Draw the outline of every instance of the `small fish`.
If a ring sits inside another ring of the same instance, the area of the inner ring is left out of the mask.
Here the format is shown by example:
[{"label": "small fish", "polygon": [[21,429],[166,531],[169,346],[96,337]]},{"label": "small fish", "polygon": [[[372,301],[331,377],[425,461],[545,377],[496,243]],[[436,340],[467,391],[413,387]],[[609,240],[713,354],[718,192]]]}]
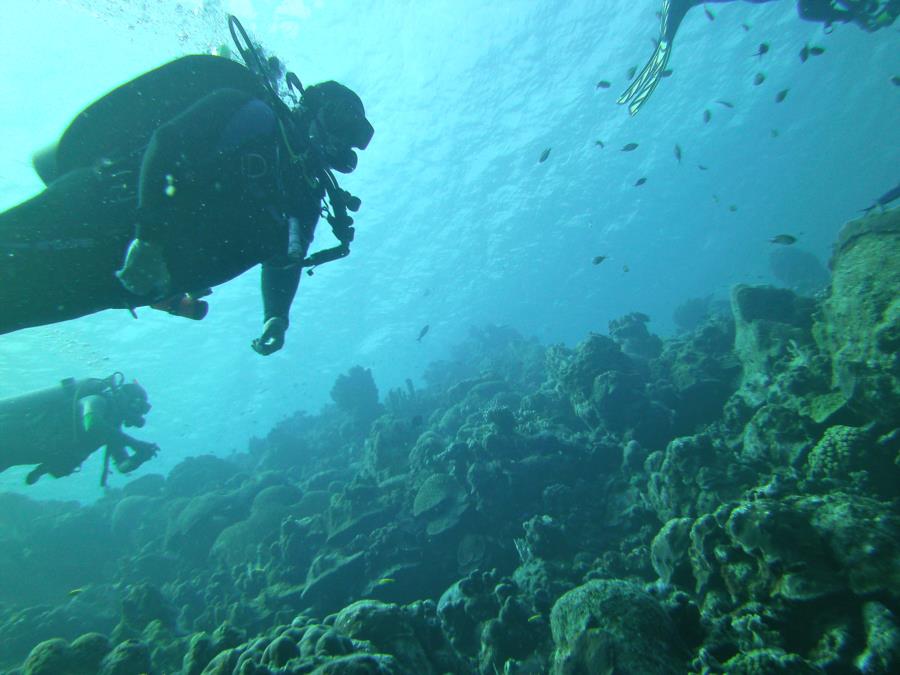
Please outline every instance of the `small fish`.
[{"label": "small fish", "polygon": [[717,100],[716,102],[724,107],[731,109],[735,108],[734,104],[726,100]]},{"label": "small fish", "polygon": [[622,269],[624,274],[629,272],[629,268],[627,264],[622,266],[624,267]]},{"label": "small fish", "polygon": [[629,152],[633,151],[639,147],[637,143],[632,143],[627,144],[621,148],[622,153],[623,152]]},{"label": "small fish", "polygon": [[712,116],[710,110],[706,109],[703,114],[703,120],[705,124],[710,122]]},{"label": "small fish", "polygon": [[790,245],[794,244],[797,240],[797,238],[791,235],[787,234],[780,234],[770,239],[769,242],[773,244],[786,245]]},{"label": "small fish", "polygon": [[682,150],[680,146],[681,145],[676,144],[674,147],[674,154],[678,162],[681,163],[682,157]]},{"label": "small fish", "polygon": [[602,80],[597,82],[596,88],[599,89],[606,89],[610,88],[611,84],[610,82],[605,80]]},{"label": "small fish", "polygon": [[607,259],[607,256],[603,255],[597,255],[599,256],[595,256],[592,260],[592,265],[598,265],[602,263],[603,261]]},{"label": "small fish", "polygon": [[383,586],[395,583],[397,581],[393,578],[381,578],[375,582],[376,587],[377,586]]},{"label": "small fish", "polygon": [[542,614],[538,613],[533,615],[526,620],[530,623],[533,623],[538,621],[542,619]]},{"label": "small fish", "polygon": [[642,177],[638,179],[634,185],[636,187],[642,186],[646,183],[647,179],[646,177]]},{"label": "small fish", "polygon": [[630,67],[627,72],[627,77],[629,80],[633,79],[637,69],[637,67],[635,66]]},{"label": "small fish", "polygon": [[601,139],[600,141],[599,139],[595,141],[595,146],[599,146],[601,149],[605,148],[605,144]]},{"label": "small fish", "polygon": [[426,336],[430,329],[430,325],[427,324],[421,329],[416,341],[419,342]]},{"label": "small fish", "polygon": [[671,77],[673,73],[673,69],[666,69],[662,71],[661,76],[661,77],[666,78]]},{"label": "small fish", "polygon": [[709,21],[714,21],[715,17],[713,13],[704,5],[704,8],[705,14]]},{"label": "small fish", "polygon": [[763,72],[758,72],[754,77],[754,85],[758,86],[760,85],[765,81],[766,77]]},{"label": "small fish", "polygon": [[755,56],[760,57],[768,52],[770,48],[768,44],[764,42],[759,45],[758,51],[751,56]]},{"label": "small fish", "polygon": [[542,162],[546,161],[550,154],[551,150],[551,148],[546,148],[541,154],[539,159],[539,163],[544,163]]},{"label": "small fish", "polygon": [[728,207],[730,212],[734,213],[735,212],[738,210],[738,206],[733,204]]},{"label": "small fish", "polygon": [[825,48],[820,46],[813,46],[809,48],[809,54],[813,56],[817,56],[821,55],[825,53]]},{"label": "small fish", "polygon": [[776,103],[780,103],[784,101],[788,94],[789,89],[785,89],[780,91],[776,94],[775,101]]},{"label": "small fish", "polygon": [[770,130],[770,133],[772,138],[777,138],[780,134],[779,130],[774,128]]},{"label": "small fish", "polygon": [[862,210],[864,213],[868,214],[877,207],[881,207],[882,209],[894,201],[900,198],[900,182],[899,184],[882,195],[870,206]]},{"label": "small fish", "polygon": [[410,423],[411,428],[417,428],[422,425],[424,420],[422,415],[416,415],[411,418]]},{"label": "small fish", "polygon": [[709,168],[701,164],[698,164],[698,169],[702,171],[705,171]]},{"label": "small fish", "polygon": [[810,52],[808,44],[804,45],[799,54],[800,59],[803,64],[808,60]]},{"label": "small fish", "polygon": [[742,23],[741,26],[745,31],[745,32],[749,32],[750,28],[751,28],[749,24],[745,23]]},{"label": "small fish", "polygon": [[891,79],[891,83],[896,86],[900,86],[900,76],[893,76]]},{"label": "small fish", "polygon": [[718,204],[720,201],[718,195],[714,194],[713,193],[712,197],[715,203]]},{"label": "small fish", "polygon": [[68,591],[67,594],[70,597],[75,597],[79,595],[84,592],[85,588],[76,588]]}]

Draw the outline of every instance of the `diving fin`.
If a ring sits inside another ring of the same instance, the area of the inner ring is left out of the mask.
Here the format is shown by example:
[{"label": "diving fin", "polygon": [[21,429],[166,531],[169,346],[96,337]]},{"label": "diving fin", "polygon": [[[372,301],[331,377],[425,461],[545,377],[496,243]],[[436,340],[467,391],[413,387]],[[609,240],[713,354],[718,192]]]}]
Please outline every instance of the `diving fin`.
[{"label": "diving fin", "polygon": [[[674,36],[677,25],[673,25],[670,35],[670,14],[671,0],[664,0],[660,13],[661,19],[661,33],[655,50],[651,58],[635,79],[617,101],[618,104],[629,103],[629,113],[632,117],[637,113],[656,88],[662,78],[662,73],[666,70],[672,49],[672,40],[670,36]],[[672,17],[676,19],[679,25],[684,12],[682,11],[680,16]]]}]

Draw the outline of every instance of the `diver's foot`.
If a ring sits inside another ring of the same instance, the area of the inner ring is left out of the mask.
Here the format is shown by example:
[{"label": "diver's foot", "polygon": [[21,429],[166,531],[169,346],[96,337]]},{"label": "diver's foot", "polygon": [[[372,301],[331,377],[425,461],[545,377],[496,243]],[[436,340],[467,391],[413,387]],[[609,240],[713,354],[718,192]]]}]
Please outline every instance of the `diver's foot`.
[{"label": "diver's foot", "polygon": [[163,256],[162,247],[158,244],[144,241],[140,239],[134,239],[129,246],[123,267],[114,273],[124,288],[135,295],[155,298],[165,296],[171,285],[171,278]]}]

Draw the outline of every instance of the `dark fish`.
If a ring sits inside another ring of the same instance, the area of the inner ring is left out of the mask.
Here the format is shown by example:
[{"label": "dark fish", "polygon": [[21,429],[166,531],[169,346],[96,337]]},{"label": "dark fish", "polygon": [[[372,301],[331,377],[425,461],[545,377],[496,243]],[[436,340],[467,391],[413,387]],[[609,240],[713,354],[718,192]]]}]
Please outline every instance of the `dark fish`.
[{"label": "dark fish", "polygon": [[770,48],[768,44],[764,42],[760,44],[757,52],[752,55],[755,56],[760,57],[768,52]]},{"label": "dark fish", "polygon": [[421,329],[416,341],[419,342],[426,336],[430,329],[430,325],[427,324]]},{"label": "dark fish", "polygon": [[597,140],[596,142],[595,140],[595,145],[600,147],[601,149],[605,148],[605,143],[601,140]]},{"label": "dark fish", "polygon": [[742,23],[741,25],[743,29],[747,32],[750,30],[750,26],[746,23]]},{"label": "dark fish", "polygon": [[539,159],[539,163],[542,163],[547,160],[551,151],[551,148],[547,148],[541,154]]},{"label": "dark fish", "polygon": [[666,69],[662,71],[661,76],[661,77],[666,78],[671,77],[673,73],[673,69]]},{"label": "dark fish", "polygon": [[704,9],[706,17],[710,20],[708,21],[714,21],[715,17],[709,9],[704,5]]},{"label": "dark fish", "polygon": [[636,66],[633,66],[627,70],[627,76],[629,80],[633,79],[636,72],[637,68]]},{"label": "dark fish", "polygon": [[625,266],[624,264],[622,269],[624,273],[628,273],[629,272],[629,268],[627,264]]},{"label": "dark fish", "polygon": [[597,255],[599,256],[595,256],[592,260],[592,265],[598,265],[602,263],[603,261],[607,259],[607,256],[601,255]]},{"label": "dark fish", "polygon": [[779,136],[779,132],[778,129],[775,129],[773,128],[770,133],[772,138],[776,138]]},{"label": "dark fish", "polygon": [[809,46],[805,44],[799,53],[799,55],[801,62],[805,63],[808,59],[810,52]]},{"label": "dark fish", "polygon": [[707,109],[705,109],[703,115],[703,119],[704,123],[709,123],[711,119],[711,112]]},{"label": "dark fish", "polygon": [[681,163],[682,157],[682,151],[680,145],[676,144],[674,147],[674,154],[678,162]]},{"label": "dark fish", "polygon": [[605,80],[602,80],[597,83],[596,87],[599,89],[606,89],[610,88],[611,84],[610,82]]},{"label": "dark fish", "polygon": [[423,421],[422,415],[414,415],[410,421],[411,428],[417,428],[422,425]]},{"label": "dark fish", "polygon": [[727,108],[732,109],[734,108],[734,104],[728,101],[724,100],[717,100],[716,102],[723,106]]},{"label": "dark fish", "polygon": [[715,203],[718,204],[720,200],[719,199],[718,195],[714,194],[713,193],[712,197]]},{"label": "dark fish", "polygon": [[883,207],[900,198],[900,182],[898,185],[881,196],[875,201],[876,202],[862,211],[868,213],[877,207]]},{"label": "dark fish", "polygon": [[775,101],[777,103],[783,102],[787,96],[789,91],[789,89],[785,89],[780,91],[776,94]]},{"label": "dark fish", "polygon": [[813,56],[818,56],[824,54],[826,48],[819,46],[813,46],[809,48],[809,54]]},{"label": "dark fish", "polygon": [[636,143],[629,143],[624,146],[621,149],[622,152],[629,152],[633,151],[638,148],[638,144]]},{"label": "dark fish", "polygon": [[774,244],[785,245],[790,245],[794,244],[798,240],[794,236],[787,234],[780,234],[770,239],[769,242]]},{"label": "dark fish", "polygon": [[698,168],[703,171],[709,170],[707,169],[709,168],[701,164],[698,164]]},{"label": "dark fish", "polygon": [[896,86],[900,86],[900,76],[893,76],[891,79],[892,84]]},{"label": "dark fish", "polygon": [[634,185],[636,187],[642,186],[646,183],[647,179],[646,177],[642,177],[638,179]]},{"label": "dark fish", "polygon": [[739,208],[735,205],[733,204],[729,206],[729,211],[732,212],[732,213],[737,211],[738,209]]},{"label": "dark fish", "polygon": [[754,76],[754,85],[758,86],[762,84],[765,80],[765,76],[761,71]]}]

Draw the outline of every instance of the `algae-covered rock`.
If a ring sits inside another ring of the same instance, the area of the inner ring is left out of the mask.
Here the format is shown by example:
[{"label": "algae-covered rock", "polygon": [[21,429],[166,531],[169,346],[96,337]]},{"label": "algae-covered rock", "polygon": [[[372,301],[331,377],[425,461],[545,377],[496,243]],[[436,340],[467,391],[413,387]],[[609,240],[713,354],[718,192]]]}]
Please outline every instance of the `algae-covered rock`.
[{"label": "algae-covered rock", "polygon": [[468,506],[465,491],[456,479],[449,474],[435,473],[428,477],[419,489],[415,497],[413,505],[413,515],[427,521],[426,532],[433,537],[456,526]]},{"label": "algae-covered rock", "polygon": [[815,675],[820,672],[797,654],[790,654],[781,649],[775,648],[757,649],[736,655],[724,664],[724,671],[732,675]]},{"label": "algae-covered rock", "polygon": [[787,362],[794,358],[794,350],[812,345],[812,315],[815,305],[812,299],[801,297],[786,289],[779,289],[768,286],[751,286],[739,284],[732,289],[731,299],[735,326],[735,338],[734,349],[743,366],[742,388],[752,397],[764,399],[768,388]]},{"label": "algae-covered rock", "polygon": [[341,607],[344,601],[355,593],[365,581],[363,574],[365,569],[365,552],[360,552],[347,556],[336,553],[322,553],[314,559],[309,570],[305,589],[302,594],[303,601],[325,611],[333,611]]},{"label": "algae-covered rock", "polygon": [[894,614],[882,603],[875,601],[870,601],[863,605],[863,617],[866,635],[866,647],[856,660],[855,665],[864,675],[895,673],[900,669],[900,627]]},{"label": "algae-covered rock", "polygon": [[433,673],[460,672],[460,665],[439,628],[434,603],[415,603],[411,605],[401,606],[373,600],[360,600],[341,610],[337,615],[334,622],[335,629],[355,640],[363,640],[372,644],[375,651],[393,656],[405,672],[427,675]]},{"label": "algae-covered rock", "polygon": [[689,518],[673,518],[666,523],[653,540],[651,547],[651,562],[655,571],[666,584],[687,585],[691,578],[690,563],[688,553],[691,529],[694,521]]},{"label": "algae-covered rock", "polygon": [[896,421],[900,415],[900,208],[847,223],[839,235],[830,264],[832,271],[832,281],[830,293],[822,308],[822,317],[816,328],[817,339],[831,355],[833,382],[854,409],[870,418]]},{"label": "algae-covered rock", "polygon": [[677,674],[686,672],[685,655],[674,627],[668,615],[658,601],[633,583],[620,580],[595,580],[576,588],[562,596],[552,608],[551,625],[555,649],[552,671],[555,675],[600,674],[612,672],[634,673]]},{"label": "algae-covered rock", "polygon": [[403,668],[393,656],[386,654],[353,654],[348,656],[330,661],[313,670],[311,675],[411,675],[411,671]]},{"label": "algae-covered rock", "polygon": [[142,642],[134,640],[126,640],[115,647],[103,660],[98,675],[139,675],[151,672],[151,657],[149,647]]},{"label": "algae-covered rock", "polygon": [[54,638],[40,643],[34,647],[28,656],[23,667],[23,675],[67,675],[73,672],[70,665],[71,659],[71,651],[67,641],[59,638]]},{"label": "algae-covered rock", "polygon": [[87,633],[73,640],[71,644],[71,662],[75,671],[84,673],[86,675],[98,672],[101,663],[112,647],[109,639],[104,635],[97,633]]}]

